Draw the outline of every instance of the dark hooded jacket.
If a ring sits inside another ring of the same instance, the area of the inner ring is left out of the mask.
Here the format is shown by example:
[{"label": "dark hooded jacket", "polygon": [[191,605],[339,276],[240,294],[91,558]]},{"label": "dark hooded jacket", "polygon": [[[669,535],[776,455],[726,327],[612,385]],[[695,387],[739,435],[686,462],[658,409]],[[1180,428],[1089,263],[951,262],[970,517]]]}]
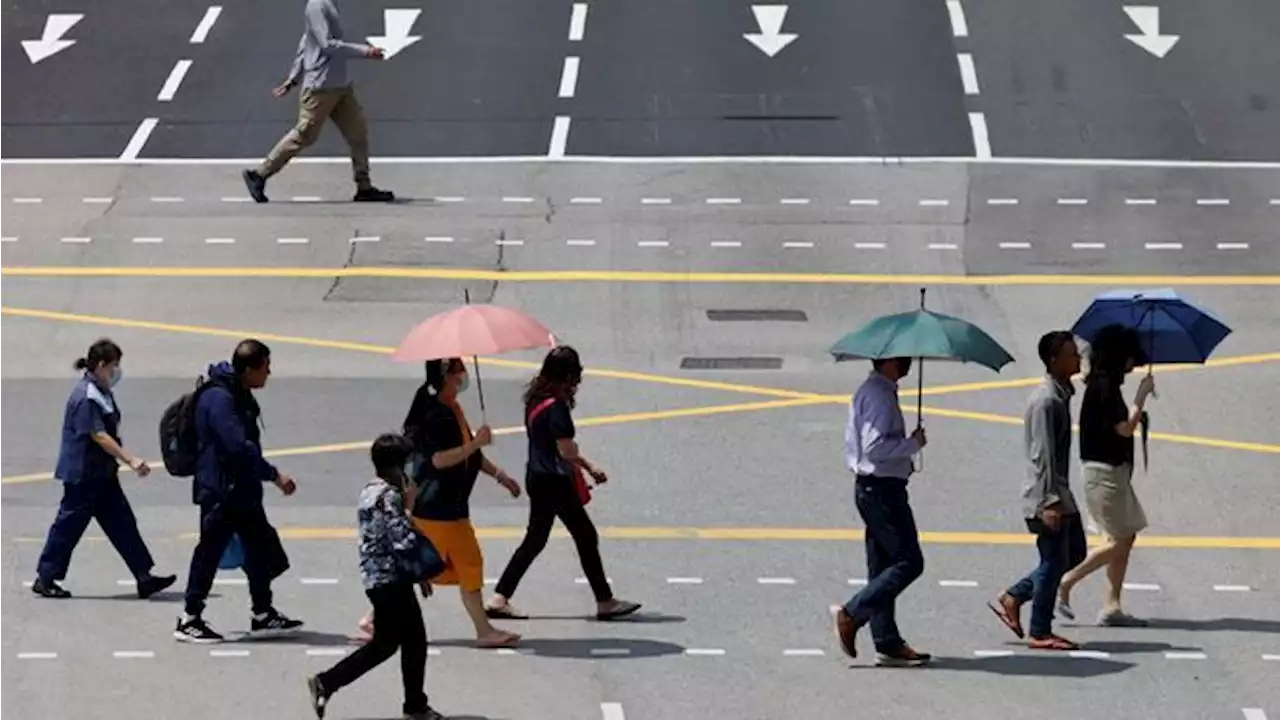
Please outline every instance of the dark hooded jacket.
[{"label": "dark hooded jacket", "polygon": [[209,366],[208,375],[211,385],[199,396],[195,410],[195,423],[198,442],[198,460],[193,486],[193,501],[200,505],[228,502],[241,506],[260,505],[263,501],[262,483],[274,481],[278,474],[278,470],[263,457],[260,441],[259,419],[261,411],[251,392],[241,386],[230,363],[225,361]]}]

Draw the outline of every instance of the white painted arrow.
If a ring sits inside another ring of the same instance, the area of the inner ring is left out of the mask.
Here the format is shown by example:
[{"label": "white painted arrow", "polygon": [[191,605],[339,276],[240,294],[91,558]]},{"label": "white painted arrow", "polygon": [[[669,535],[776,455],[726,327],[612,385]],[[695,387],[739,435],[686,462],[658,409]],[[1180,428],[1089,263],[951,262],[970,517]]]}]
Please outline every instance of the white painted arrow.
[{"label": "white painted arrow", "polygon": [[782,33],[781,29],[788,11],[788,5],[752,5],[752,11],[760,28],[760,33],[746,33],[742,36],[749,41],[768,56],[772,57],[796,39],[799,35],[791,33]]},{"label": "white painted arrow", "polygon": [[85,16],[82,14],[49,14],[40,40],[23,40],[22,45],[28,56],[31,63],[35,64],[75,44],[76,40],[62,40],[62,36]]},{"label": "white painted arrow", "polygon": [[404,49],[417,42],[422,37],[409,35],[413,25],[420,14],[421,9],[384,9],[385,35],[381,36],[369,36],[367,39],[369,43],[384,50],[384,58],[389,59]]},{"label": "white painted arrow", "polygon": [[1158,58],[1163,58],[1180,39],[1179,35],[1162,35],[1159,31],[1159,8],[1154,6],[1124,6],[1124,10],[1138,28],[1141,34],[1128,34],[1124,37]]}]

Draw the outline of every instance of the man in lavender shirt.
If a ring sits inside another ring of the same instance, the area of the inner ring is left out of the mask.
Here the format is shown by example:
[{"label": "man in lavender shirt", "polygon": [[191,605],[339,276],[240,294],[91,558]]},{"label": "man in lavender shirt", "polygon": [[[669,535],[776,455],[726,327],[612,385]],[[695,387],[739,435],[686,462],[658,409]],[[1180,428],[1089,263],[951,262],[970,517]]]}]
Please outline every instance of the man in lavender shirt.
[{"label": "man in lavender shirt", "polygon": [[869,622],[879,665],[918,666],[927,663],[932,656],[913,650],[901,636],[895,620],[896,598],[923,573],[923,558],[914,517],[908,500],[907,483],[913,469],[913,456],[928,443],[923,427],[917,427],[909,437],[905,433],[905,422],[899,405],[898,382],[910,372],[911,357],[873,360],[873,371],[853,396],[846,433],[845,451],[848,468],[856,475],[854,500],[865,525],[868,583],[842,607],[834,608],[835,632],[846,655],[856,658],[856,636],[859,629]]}]

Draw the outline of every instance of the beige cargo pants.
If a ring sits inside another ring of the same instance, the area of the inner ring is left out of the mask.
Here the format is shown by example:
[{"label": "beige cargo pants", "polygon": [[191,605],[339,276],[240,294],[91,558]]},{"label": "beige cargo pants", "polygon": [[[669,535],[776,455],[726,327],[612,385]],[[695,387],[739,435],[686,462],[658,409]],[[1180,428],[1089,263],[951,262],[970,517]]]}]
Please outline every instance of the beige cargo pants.
[{"label": "beige cargo pants", "polygon": [[324,89],[303,89],[300,94],[298,123],[274,146],[257,171],[266,179],[277,173],[294,157],[317,140],[326,121],[331,118],[349,146],[354,180],[359,190],[371,187],[369,164],[369,147],[366,121],[353,85],[347,87]]}]

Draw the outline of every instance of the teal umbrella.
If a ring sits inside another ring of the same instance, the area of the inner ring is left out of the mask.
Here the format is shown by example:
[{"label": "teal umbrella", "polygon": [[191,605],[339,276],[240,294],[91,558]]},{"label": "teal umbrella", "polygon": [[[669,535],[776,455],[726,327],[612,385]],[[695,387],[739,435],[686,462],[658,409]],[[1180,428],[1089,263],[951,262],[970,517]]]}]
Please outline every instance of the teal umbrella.
[{"label": "teal umbrella", "polygon": [[925,289],[921,288],[921,308],[916,311],[879,317],[858,330],[841,338],[830,350],[837,362],[859,359],[882,359],[898,357],[912,357],[920,361],[917,373],[919,386],[917,414],[918,422],[922,412],[923,360],[927,359],[980,364],[997,372],[1014,359],[1001,345],[977,326],[959,318],[927,310],[924,306]]}]

